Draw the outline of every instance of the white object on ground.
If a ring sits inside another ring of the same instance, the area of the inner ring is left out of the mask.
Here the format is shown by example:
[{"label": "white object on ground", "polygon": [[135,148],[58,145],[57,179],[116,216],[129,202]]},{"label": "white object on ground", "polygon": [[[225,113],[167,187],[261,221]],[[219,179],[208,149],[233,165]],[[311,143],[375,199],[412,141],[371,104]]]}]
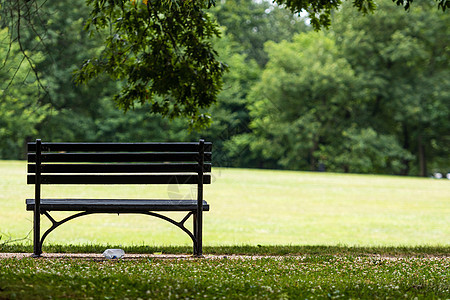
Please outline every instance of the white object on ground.
[{"label": "white object on ground", "polygon": [[110,259],[117,259],[122,258],[125,254],[124,250],[120,249],[108,249],[104,251],[103,254],[104,257]]}]

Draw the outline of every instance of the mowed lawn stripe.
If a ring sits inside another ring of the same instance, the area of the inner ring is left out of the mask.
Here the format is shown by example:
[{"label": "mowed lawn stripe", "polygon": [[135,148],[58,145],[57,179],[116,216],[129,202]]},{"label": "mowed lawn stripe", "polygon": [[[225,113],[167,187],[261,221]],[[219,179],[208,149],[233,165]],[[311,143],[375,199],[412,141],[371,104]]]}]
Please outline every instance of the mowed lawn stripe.
[{"label": "mowed lawn stripe", "polygon": [[[425,178],[285,171],[213,168],[213,183],[205,189],[205,198],[211,206],[210,212],[205,213],[204,242],[206,246],[233,245],[325,245],[393,246],[450,245],[450,181]],[[170,224],[160,220],[141,215],[93,215],[74,220],[60,227],[48,237],[47,242],[58,244],[99,244],[165,246],[170,245],[188,246],[191,242],[185,234]],[[32,213],[25,210],[25,198],[33,198],[33,186],[26,186],[26,163],[21,161],[0,161],[0,234],[3,241],[25,238],[32,228]],[[183,198],[194,195],[195,187],[162,186],[150,187],[136,186],[47,186],[43,189],[43,197],[65,197],[144,198],[148,197]],[[56,219],[66,213],[54,213]],[[43,222],[43,227],[48,226],[50,222]]]}]

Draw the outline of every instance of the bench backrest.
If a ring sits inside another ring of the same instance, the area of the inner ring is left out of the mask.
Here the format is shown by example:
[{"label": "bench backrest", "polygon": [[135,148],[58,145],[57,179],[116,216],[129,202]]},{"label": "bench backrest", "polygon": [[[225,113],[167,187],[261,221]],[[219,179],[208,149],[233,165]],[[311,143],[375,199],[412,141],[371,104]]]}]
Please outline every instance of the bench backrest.
[{"label": "bench backrest", "polygon": [[28,184],[207,184],[211,183],[211,159],[212,143],[202,141],[195,143],[180,142],[174,143],[49,143],[38,141],[28,144],[28,173],[27,180]]}]

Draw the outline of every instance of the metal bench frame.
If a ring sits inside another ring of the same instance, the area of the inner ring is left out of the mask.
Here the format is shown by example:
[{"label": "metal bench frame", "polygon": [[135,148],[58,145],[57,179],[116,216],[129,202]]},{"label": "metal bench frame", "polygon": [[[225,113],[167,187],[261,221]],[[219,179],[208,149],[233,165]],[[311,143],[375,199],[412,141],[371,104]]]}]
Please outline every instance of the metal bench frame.
[{"label": "metal bench frame", "polygon": [[[87,215],[99,213],[136,214],[143,214],[159,218],[169,222],[184,231],[193,240],[193,253],[197,258],[202,256],[203,211],[209,211],[209,205],[203,198],[203,184],[211,184],[211,159],[212,143],[201,140],[197,143],[46,143],[37,138],[36,142],[28,143],[28,167],[27,184],[35,184],[35,199],[26,199],[27,210],[34,211],[33,257],[40,257],[42,253],[42,246],[45,239],[56,228],[73,219]],[[58,199],[41,199],[41,188],[42,184],[197,184],[197,199]],[[50,215],[49,211],[79,211],[61,220],[57,221]],[[180,222],[157,212],[166,212],[169,211],[188,212]],[[44,215],[50,220],[52,224],[41,237],[40,215]],[[193,227],[192,231],[185,227],[185,223],[192,215]]]}]

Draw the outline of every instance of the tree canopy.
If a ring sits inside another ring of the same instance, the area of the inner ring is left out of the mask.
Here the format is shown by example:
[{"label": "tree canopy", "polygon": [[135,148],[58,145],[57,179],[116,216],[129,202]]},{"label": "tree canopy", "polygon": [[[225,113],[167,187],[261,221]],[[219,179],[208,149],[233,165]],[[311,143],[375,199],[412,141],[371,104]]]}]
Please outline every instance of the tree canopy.
[{"label": "tree canopy", "polygon": [[[104,49],[83,62],[74,79],[80,83],[92,82],[104,74],[121,82],[121,87],[115,97],[118,106],[126,111],[139,103],[148,103],[149,112],[171,118],[186,117],[190,120],[190,127],[204,127],[210,124],[210,117],[204,111],[217,101],[217,96],[222,87],[222,77],[227,68],[226,64],[220,61],[210,39],[221,35],[217,23],[212,20],[208,10],[217,4],[214,0],[197,0],[193,1],[175,0],[86,0],[90,11],[85,28],[97,39],[102,39]],[[21,26],[33,24],[32,19],[42,20],[38,12],[51,1],[38,0],[16,1],[3,0],[1,4],[3,24],[7,24],[15,33],[15,38],[21,46]],[[342,5],[342,1],[304,0],[274,0],[277,5],[287,8],[293,13],[307,12],[313,27],[318,29],[330,26],[331,12]],[[363,14],[376,10],[375,0],[355,0],[352,5]],[[446,10],[450,5],[450,0],[435,0],[439,9]],[[392,0],[397,4],[409,9],[413,0]],[[48,33],[35,31],[36,39],[43,41],[42,36]],[[227,4],[233,5],[233,1],[221,1]],[[264,53],[260,65],[266,62]],[[35,65],[29,58],[30,66]]]},{"label": "tree canopy", "polygon": [[87,3],[92,9],[85,29],[106,32],[104,40],[105,47],[101,54],[84,62],[81,69],[76,73],[76,82],[86,82],[95,78],[100,74],[106,73],[115,79],[123,80],[124,84],[119,94],[115,98],[120,107],[127,111],[135,102],[150,103],[150,111],[173,119],[180,116],[189,117],[192,122],[201,126],[209,123],[207,116],[198,112],[214,103],[222,85],[221,77],[227,67],[217,59],[217,54],[211,43],[211,38],[221,35],[218,26],[204,10],[213,4],[209,1],[116,1],[88,0]]},{"label": "tree canopy", "polygon": [[[227,66],[219,60],[209,39],[220,35],[217,25],[206,11],[216,4],[214,0],[198,0],[194,1],[174,0],[151,1],[143,0],[88,0],[87,3],[92,10],[86,26],[88,30],[94,27],[97,31],[108,32],[104,40],[105,48],[99,57],[95,57],[86,61],[76,76],[77,82],[86,82],[95,78],[100,74],[107,73],[113,78],[126,81],[115,98],[120,108],[127,110],[136,103],[149,103],[151,112],[172,118],[180,117],[188,117],[193,127],[204,127],[210,123],[210,116],[201,112],[215,103],[222,86],[222,78]],[[332,9],[337,9],[342,1],[302,0],[275,0],[277,4],[285,7],[296,13],[306,11],[311,19],[311,23],[314,28],[329,27]],[[358,10],[364,13],[372,12],[376,7],[374,0],[357,0],[352,3]],[[397,4],[409,9],[412,0],[394,0]],[[438,6],[444,11],[450,3],[445,0],[438,0]]]},{"label": "tree canopy", "polygon": [[[275,2],[280,5],[284,5],[294,13],[299,13],[303,11],[307,12],[311,20],[311,24],[317,29],[324,27],[329,27],[331,23],[331,14],[333,10],[337,10],[342,5],[343,1],[339,0],[332,1],[316,0],[275,0]],[[354,0],[353,5],[357,10],[365,14],[375,11],[377,7],[376,1],[372,0]],[[399,6],[403,6],[405,10],[409,10],[414,0],[391,0]],[[445,10],[450,7],[450,1],[446,0],[435,0],[439,9]]]},{"label": "tree canopy", "polygon": [[[218,166],[253,167],[310,170],[325,169],[330,171],[419,175],[450,171],[449,74],[449,15],[436,9],[434,1],[415,3],[407,14],[389,0],[377,0],[378,9],[372,14],[364,15],[357,11],[351,2],[344,2],[332,16],[330,30],[314,31],[304,19],[273,3],[248,0],[229,0],[217,2],[215,7],[202,8],[213,31],[199,43],[209,51],[217,65],[229,69],[216,77],[219,89],[215,98],[208,98],[214,105],[199,107],[197,102],[178,102],[175,92],[167,94],[153,86],[171,85],[160,78],[151,79],[151,57],[173,57],[167,69],[157,69],[166,80],[177,78],[176,71],[184,70],[181,63],[186,58],[189,41],[171,42],[169,34],[172,30],[163,13],[156,16],[163,21],[153,28],[148,18],[144,22],[157,39],[165,33],[166,39],[160,40],[162,55],[147,44],[132,51],[127,48],[137,41],[139,30],[124,31],[122,27],[148,15],[148,2],[123,0],[124,10],[116,7],[118,1],[91,1],[88,7],[85,0],[59,1],[1,1],[3,14],[8,4],[13,12],[1,18],[0,43],[0,135],[4,141],[0,146],[0,158],[23,158],[26,140],[36,136],[53,141],[194,141],[201,136],[215,142],[214,164]],[[191,127],[205,125],[212,119],[210,127],[197,131],[187,131],[187,122],[178,116],[186,116]],[[97,2],[113,11],[106,15],[102,7],[95,18],[91,11]],[[74,85],[72,74],[76,69],[78,79],[88,84]],[[187,86],[175,87],[178,92],[193,89],[186,81]],[[193,72],[202,65],[191,64],[184,67]],[[123,91],[136,91],[142,98],[135,98]],[[180,36],[193,36],[179,28]],[[130,108],[125,115],[117,106]],[[128,72],[134,72],[136,78],[128,79]],[[122,16],[130,16],[130,21],[122,21]],[[145,83],[137,77],[147,75]],[[144,34],[149,44],[152,37]],[[182,9],[168,6],[164,9]]]},{"label": "tree canopy", "polygon": [[[402,13],[385,1],[380,1],[381,11],[359,19],[350,5],[345,5],[334,17],[332,29],[327,32],[311,32],[297,35],[292,42],[266,43],[269,61],[258,84],[254,86],[248,100],[253,134],[234,138],[237,143],[246,145],[267,159],[275,159],[278,165],[285,168],[317,170],[320,163],[325,164],[328,170],[350,172],[406,174],[415,173],[424,176],[428,175],[427,164],[432,157],[444,157],[449,145],[450,85],[449,16],[441,14],[430,14],[431,8],[424,2],[409,14]],[[442,165],[448,165],[448,161],[441,161]]]}]

